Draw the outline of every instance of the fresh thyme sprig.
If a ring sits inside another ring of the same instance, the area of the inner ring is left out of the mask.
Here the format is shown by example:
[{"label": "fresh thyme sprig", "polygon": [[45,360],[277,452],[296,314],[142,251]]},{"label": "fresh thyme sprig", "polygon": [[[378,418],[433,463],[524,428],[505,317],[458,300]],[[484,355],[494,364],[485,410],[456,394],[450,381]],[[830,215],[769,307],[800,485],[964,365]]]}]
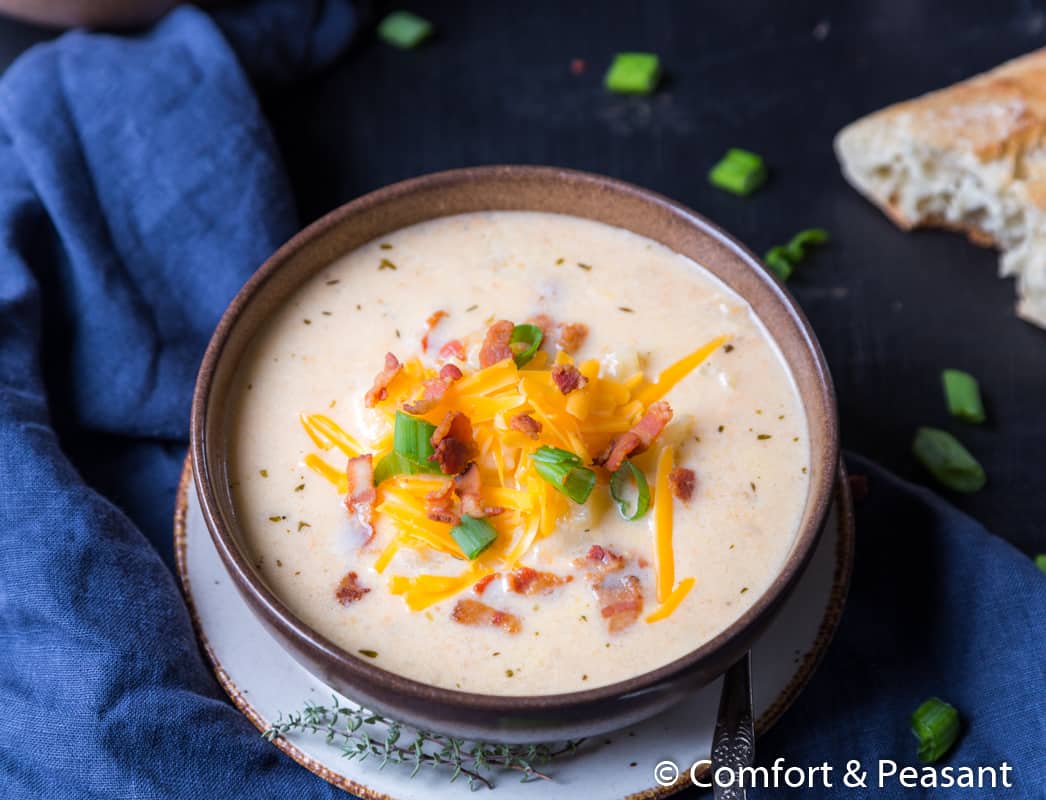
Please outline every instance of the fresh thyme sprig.
[{"label": "fresh thyme sprig", "polygon": [[411,766],[410,778],[414,777],[425,767],[450,769],[450,782],[462,777],[467,780],[469,789],[494,788],[494,782],[487,774],[496,771],[511,771],[519,773],[523,782],[534,780],[551,780],[550,775],[538,769],[558,757],[573,754],[583,739],[552,744],[514,745],[473,742],[410,727],[364,709],[341,705],[335,696],[331,707],[307,703],[302,711],[280,716],[262,735],[269,741],[297,732],[325,735],[326,743],[340,746],[344,758],[362,760],[372,756],[380,760],[379,769],[390,763]]}]

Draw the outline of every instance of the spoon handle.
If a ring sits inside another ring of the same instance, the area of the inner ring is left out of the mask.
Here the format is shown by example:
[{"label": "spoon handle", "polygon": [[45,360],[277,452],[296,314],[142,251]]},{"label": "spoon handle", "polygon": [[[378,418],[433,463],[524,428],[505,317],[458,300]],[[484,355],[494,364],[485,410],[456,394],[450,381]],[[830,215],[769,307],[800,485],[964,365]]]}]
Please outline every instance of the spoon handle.
[{"label": "spoon handle", "polygon": [[[738,783],[738,768],[754,764],[754,735],[750,653],[746,653],[743,657],[729,668],[724,676],[718,716],[713,738],[711,756],[713,776],[720,767],[726,767],[734,773],[735,779],[734,784]],[[736,785],[722,787],[715,782],[714,791],[714,800],[746,800],[747,795],[744,787]]]}]

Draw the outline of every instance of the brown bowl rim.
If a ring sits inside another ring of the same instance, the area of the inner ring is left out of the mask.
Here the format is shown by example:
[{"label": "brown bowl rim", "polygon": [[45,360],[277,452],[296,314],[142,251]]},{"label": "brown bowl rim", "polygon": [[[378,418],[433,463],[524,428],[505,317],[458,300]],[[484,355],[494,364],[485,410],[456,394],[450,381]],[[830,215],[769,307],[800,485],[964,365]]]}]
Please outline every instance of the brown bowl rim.
[{"label": "brown bowl rim", "polygon": [[[206,524],[222,560],[239,589],[253,600],[252,607],[298,646],[312,651],[328,668],[347,676],[346,685],[361,679],[419,701],[434,701],[470,710],[509,715],[597,703],[646,690],[714,659],[717,653],[756,636],[763,622],[781,605],[812,556],[830,507],[836,466],[839,460],[839,438],[834,387],[821,349],[809,323],[796,302],[751,250],[699,213],[656,192],[614,178],[567,168],[547,166],[492,165],[455,169],[421,175],[380,188],[344,204],[305,227],[272,254],[244,284],[224,312],[203,356],[192,401],[190,439],[194,478]],[[830,411],[823,420],[806,419],[825,426],[826,467],[811,484],[809,501],[814,509],[775,580],[741,616],[719,634],[688,653],[656,669],[614,683],[580,691],[541,695],[495,695],[462,691],[423,683],[390,671],[346,651],[305,623],[261,581],[225,526],[208,467],[207,419],[213,380],[230,333],[247,306],[266,283],[294,254],[362,211],[418,191],[431,190],[461,182],[521,179],[588,183],[592,188],[627,195],[683,220],[699,235],[710,236],[731,251],[762,280],[791,318],[811,355],[824,407]]]}]

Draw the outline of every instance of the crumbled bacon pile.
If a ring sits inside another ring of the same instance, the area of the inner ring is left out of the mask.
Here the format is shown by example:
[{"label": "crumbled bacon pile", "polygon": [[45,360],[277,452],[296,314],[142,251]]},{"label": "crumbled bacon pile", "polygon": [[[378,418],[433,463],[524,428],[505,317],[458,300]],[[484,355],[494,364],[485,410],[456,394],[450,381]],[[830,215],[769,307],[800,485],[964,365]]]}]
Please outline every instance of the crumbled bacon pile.
[{"label": "crumbled bacon pile", "polygon": [[347,606],[363,597],[370,589],[359,584],[358,574],[354,571],[349,571],[341,580],[335,592],[337,600],[343,605]]},{"label": "crumbled bacon pile", "polygon": [[597,545],[592,545],[584,558],[575,560],[575,565],[586,570],[586,577],[600,605],[601,615],[606,621],[610,633],[619,633],[632,625],[642,613],[644,600],[641,581],[636,575],[619,575],[624,571],[629,559],[607,548]]},{"label": "crumbled bacon pile", "polygon": [[457,601],[451,615],[451,619],[460,624],[470,626],[487,626],[499,628],[510,634],[518,634],[522,628],[519,618],[511,613],[499,610],[471,598],[464,598]]},{"label": "crumbled bacon pile", "polygon": [[484,506],[482,502],[480,477],[477,465],[472,461],[463,472],[447,482],[439,490],[429,493],[426,498],[426,513],[430,519],[455,525],[459,523],[463,514],[476,518],[495,516],[505,511],[501,506]]}]

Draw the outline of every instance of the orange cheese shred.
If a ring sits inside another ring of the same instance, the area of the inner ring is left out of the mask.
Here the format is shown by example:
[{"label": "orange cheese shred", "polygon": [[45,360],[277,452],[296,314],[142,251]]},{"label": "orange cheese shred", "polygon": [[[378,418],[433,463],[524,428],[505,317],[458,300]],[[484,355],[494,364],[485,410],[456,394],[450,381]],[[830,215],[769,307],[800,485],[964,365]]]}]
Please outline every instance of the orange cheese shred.
[{"label": "orange cheese shred", "polygon": [[728,336],[722,335],[706,343],[661,372],[656,383],[650,384],[639,391],[636,398],[646,407],[661,399],[676,385],[712,354],[719,347],[726,342]]},{"label": "orange cheese shred", "polygon": [[339,493],[344,495],[348,490],[348,483],[346,474],[344,470],[339,470],[334,467],[315,454],[310,453],[305,456],[304,461],[305,465],[323,477],[337,487]]},{"label": "orange cheese shred", "polygon": [[654,495],[654,559],[656,591],[658,603],[664,603],[671,593],[674,581],[674,555],[672,542],[673,532],[673,500],[668,477],[674,466],[674,451],[672,445],[666,445],[659,453],[657,462]]},{"label": "orange cheese shred", "polygon": [[662,601],[659,607],[645,618],[646,623],[652,623],[660,621],[667,618],[676,610],[692,589],[695,583],[695,578],[691,577],[687,577],[679,582],[666,598]]}]

